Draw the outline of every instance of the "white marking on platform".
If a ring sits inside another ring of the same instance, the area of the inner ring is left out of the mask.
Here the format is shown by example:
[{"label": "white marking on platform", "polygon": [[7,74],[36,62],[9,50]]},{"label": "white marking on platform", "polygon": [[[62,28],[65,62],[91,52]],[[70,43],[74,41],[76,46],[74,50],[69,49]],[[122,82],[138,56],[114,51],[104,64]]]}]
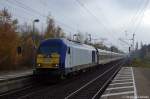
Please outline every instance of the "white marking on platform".
[{"label": "white marking on platform", "polygon": [[116,76],[119,78],[131,78],[133,76]]},{"label": "white marking on platform", "polygon": [[131,76],[131,74],[118,74],[118,76]]},{"label": "white marking on platform", "polygon": [[137,93],[136,86],[135,82],[134,75],[132,67],[131,68],[133,81],[134,91],[134,99],[137,99]]},{"label": "white marking on platform", "polygon": [[108,85],[115,85],[126,84],[133,84],[133,82],[127,82],[123,83],[113,83]]},{"label": "white marking on platform", "polygon": [[111,82],[123,81],[131,81],[132,80],[133,82],[133,79],[125,79],[121,80],[114,80]]},{"label": "white marking on platform", "polygon": [[105,94],[100,97],[105,97],[117,95],[119,95],[130,94],[134,94],[134,91],[128,91],[124,92],[115,93]]},{"label": "white marking on platform", "polygon": [[114,80],[121,79],[132,79],[132,77],[119,77]]},{"label": "white marking on platform", "polygon": [[122,73],[117,75],[130,75],[131,76],[133,74],[129,73],[131,74],[127,73],[129,74]]},{"label": "white marking on platform", "polygon": [[134,86],[125,86],[123,87],[118,87],[112,88],[108,88],[105,90],[110,90],[121,89],[134,88]]},{"label": "white marking on platform", "polygon": [[[116,96],[127,94],[134,94],[134,99],[138,99],[137,98],[136,83],[135,82],[134,75],[132,67],[125,67],[127,68],[122,67],[122,68],[118,73],[114,79],[109,85],[105,92],[104,91],[105,95],[104,93],[101,97]],[[133,84],[128,86],[127,86],[124,84]],[[115,85],[120,85],[116,87],[115,86]],[[126,91],[123,90],[126,89]],[[118,92],[115,92],[116,91]]]}]

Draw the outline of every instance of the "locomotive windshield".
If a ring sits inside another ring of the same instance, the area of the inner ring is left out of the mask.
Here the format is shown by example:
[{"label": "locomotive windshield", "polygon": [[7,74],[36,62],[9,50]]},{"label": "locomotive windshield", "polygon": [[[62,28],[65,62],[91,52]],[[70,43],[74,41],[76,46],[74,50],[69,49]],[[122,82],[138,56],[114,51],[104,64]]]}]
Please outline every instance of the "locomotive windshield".
[{"label": "locomotive windshield", "polygon": [[40,46],[38,50],[38,53],[41,54],[50,54],[55,52],[59,53],[60,51],[59,52],[60,48],[60,47],[56,45],[52,45],[54,46]]}]

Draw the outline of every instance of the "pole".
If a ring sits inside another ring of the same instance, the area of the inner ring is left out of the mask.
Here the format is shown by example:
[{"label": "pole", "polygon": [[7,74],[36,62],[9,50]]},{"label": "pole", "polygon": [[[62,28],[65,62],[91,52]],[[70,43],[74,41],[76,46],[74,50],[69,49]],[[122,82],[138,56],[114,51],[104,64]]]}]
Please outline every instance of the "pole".
[{"label": "pole", "polygon": [[90,43],[92,39],[91,37],[91,34],[88,34],[89,38]]},{"label": "pole", "polygon": [[134,50],[134,45],[135,37],[135,33],[133,33],[133,40],[132,38],[133,42],[133,52]]},{"label": "pole", "polygon": [[34,45],[35,49],[36,47],[35,40],[35,36],[34,38],[35,34],[34,31],[35,33],[35,22],[39,22],[39,19],[35,19],[34,21],[33,19],[33,33],[32,37]]},{"label": "pole", "polygon": [[34,50],[33,61],[33,69],[35,69],[36,63],[36,50],[35,37],[34,38],[35,34],[34,31],[35,33],[35,22],[39,22],[39,19],[35,19],[34,21],[33,19],[33,31],[32,38],[34,46]]},{"label": "pole", "polygon": [[35,21],[33,21],[33,31],[32,38],[34,46],[34,49],[36,49],[35,36]]}]

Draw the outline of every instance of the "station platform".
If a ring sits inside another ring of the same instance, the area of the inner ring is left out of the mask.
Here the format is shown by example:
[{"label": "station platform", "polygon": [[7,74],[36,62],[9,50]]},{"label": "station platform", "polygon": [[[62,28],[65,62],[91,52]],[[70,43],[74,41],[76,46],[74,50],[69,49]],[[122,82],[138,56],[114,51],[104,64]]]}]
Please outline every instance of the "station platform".
[{"label": "station platform", "polygon": [[32,75],[33,74],[33,70],[31,69],[25,69],[27,70],[22,70],[8,71],[1,71],[0,74],[0,81],[8,80],[11,79],[24,76]]},{"label": "station platform", "polygon": [[150,68],[145,68],[129,67],[122,67],[121,69],[112,81],[108,86],[105,91],[101,97],[101,99],[150,99]]}]

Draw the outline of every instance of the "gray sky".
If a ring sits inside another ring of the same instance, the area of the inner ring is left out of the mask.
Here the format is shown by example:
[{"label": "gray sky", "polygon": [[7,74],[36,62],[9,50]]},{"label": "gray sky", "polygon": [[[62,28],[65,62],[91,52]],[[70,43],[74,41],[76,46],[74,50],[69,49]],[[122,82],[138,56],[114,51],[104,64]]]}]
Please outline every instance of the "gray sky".
[{"label": "gray sky", "polygon": [[[78,31],[91,33],[93,38],[95,39],[102,38],[106,38],[108,39],[104,42],[108,45],[112,44],[118,46],[120,49],[128,51],[128,46],[118,40],[118,38],[125,38],[123,39],[131,38],[133,33],[135,32],[136,36],[135,35],[136,41],[140,42],[142,41],[147,44],[150,43],[150,38],[149,40],[150,35],[149,30],[150,32],[150,7],[148,3],[149,0],[0,0],[0,9],[5,8],[3,7],[8,8],[8,9],[12,14],[15,17],[19,19],[20,24],[23,24],[25,22],[31,24],[34,19],[37,18],[41,21],[35,25],[40,28],[46,26],[46,16],[51,15],[53,16],[56,21],[57,25],[59,25],[67,32],[68,36],[71,31],[72,35]],[[127,30],[126,35],[125,34],[125,30],[126,32]]]}]

